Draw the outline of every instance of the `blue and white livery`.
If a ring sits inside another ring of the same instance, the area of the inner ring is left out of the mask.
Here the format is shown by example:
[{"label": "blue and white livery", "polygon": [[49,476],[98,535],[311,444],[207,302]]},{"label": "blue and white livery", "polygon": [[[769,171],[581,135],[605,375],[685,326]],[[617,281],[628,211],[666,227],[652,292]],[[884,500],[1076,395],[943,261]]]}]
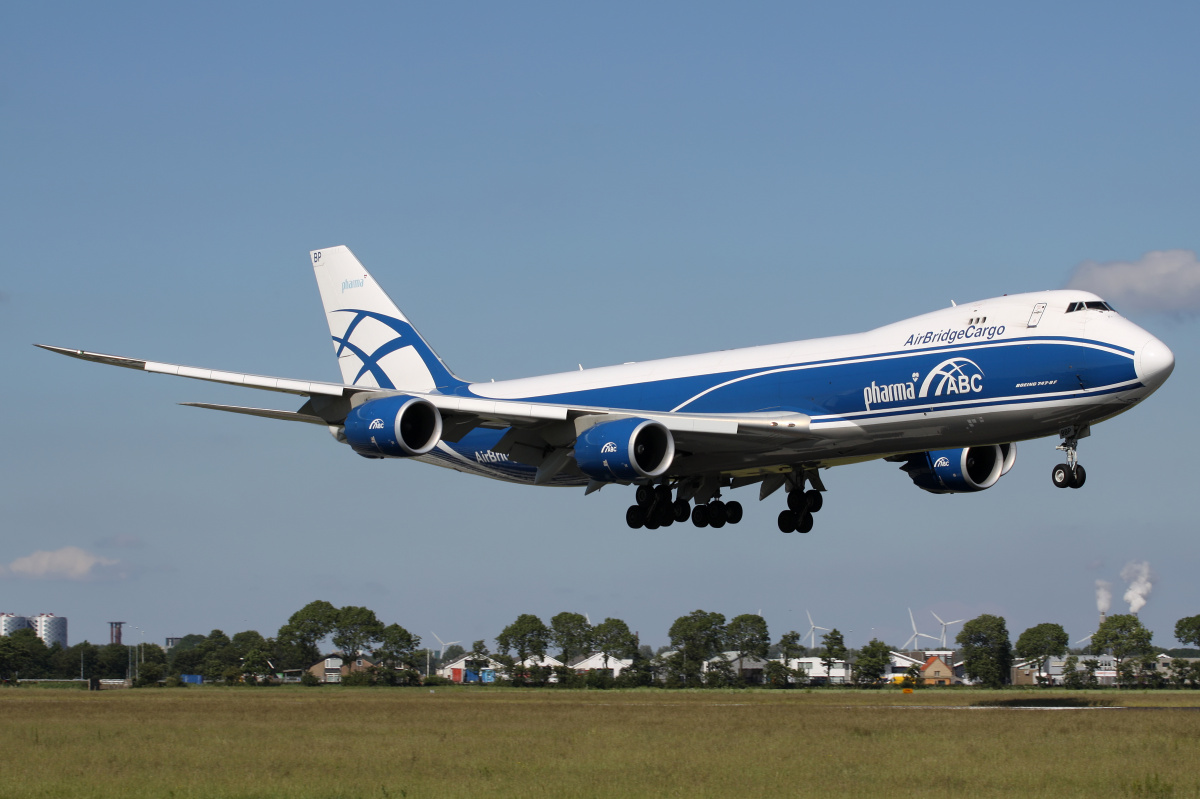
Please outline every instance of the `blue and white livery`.
[{"label": "blue and white livery", "polygon": [[1080,488],[1086,477],[1075,450],[1094,424],[1130,409],[1161,386],[1175,368],[1171,349],[1093,294],[1071,290],[1012,295],[952,307],[858,334],[741,349],[496,382],[470,383],[453,374],[347,247],[339,246],[310,252],[342,381],[326,383],[217,371],[40,345],[65,355],[124,367],[304,396],[308,399],[297,412],[192,402],[188,405],[326,426],[338,440],[367,458],[408,458],[500,480],[554,486],[586,486],[587,494],[610,483],[637,486],[636,503],[626,511],[629,526],[654,528],[684,521],[717,527],[741,521],[742,506],[721,498],[726,491],[758,483],[760,500],[785,487],[788,507],[778,515],[782,532],[808,532],[823,501],[822,469],[879,458],[899,463],[918,487],[938,493],[987,490],[1014,465],[1017,441],[1059,435],[1067,459],[1052,472],[1056,486]]}]

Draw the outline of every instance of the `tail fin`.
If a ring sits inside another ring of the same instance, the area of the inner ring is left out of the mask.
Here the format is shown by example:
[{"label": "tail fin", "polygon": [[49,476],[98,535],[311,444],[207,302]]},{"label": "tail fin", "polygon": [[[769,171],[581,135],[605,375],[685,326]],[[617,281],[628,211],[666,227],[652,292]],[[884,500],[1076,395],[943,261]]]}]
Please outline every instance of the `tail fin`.
[{"label": "tail fin", "polygon": [[310,254],[344,384],[416,391],[445,390],[464,384],[445,365],[347,247],[339,246],[309,252]]}]

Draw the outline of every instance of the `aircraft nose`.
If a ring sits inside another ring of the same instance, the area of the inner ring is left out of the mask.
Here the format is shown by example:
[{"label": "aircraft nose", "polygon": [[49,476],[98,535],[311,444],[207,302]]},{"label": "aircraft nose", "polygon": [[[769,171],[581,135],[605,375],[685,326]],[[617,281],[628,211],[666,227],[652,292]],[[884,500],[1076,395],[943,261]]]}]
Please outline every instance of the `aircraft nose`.
[{"label": "aircraft nose", "polygon": [[1135,357],[1135,370],[1138,378],[1143,384],[1152,389],[1159,387],[1171,374],[1175,365],[1175,359],[1171,350],[1162,342],[1156,338],[1152,337],[1137,350]]}]

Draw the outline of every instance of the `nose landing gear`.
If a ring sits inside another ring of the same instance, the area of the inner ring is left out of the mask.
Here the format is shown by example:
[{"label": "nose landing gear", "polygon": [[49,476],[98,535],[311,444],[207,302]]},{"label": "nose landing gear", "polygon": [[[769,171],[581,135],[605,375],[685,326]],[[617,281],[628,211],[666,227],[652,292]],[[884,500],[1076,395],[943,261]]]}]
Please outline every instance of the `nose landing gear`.
[{"label": "nose landing gear", "polygon": [[1059,432],[1064,442],[1055,448],[1066,452],[1067,462],[1055,466],[1052,471],[1052,480],[1054,485],[1059,488],[1081,488],[1086,480],[1086,471],[1078,462],[1077,448],[1079,439],[1090,435],[1090,427],[1086,425],[1077,430],[1073,427],[1068,427]]}]

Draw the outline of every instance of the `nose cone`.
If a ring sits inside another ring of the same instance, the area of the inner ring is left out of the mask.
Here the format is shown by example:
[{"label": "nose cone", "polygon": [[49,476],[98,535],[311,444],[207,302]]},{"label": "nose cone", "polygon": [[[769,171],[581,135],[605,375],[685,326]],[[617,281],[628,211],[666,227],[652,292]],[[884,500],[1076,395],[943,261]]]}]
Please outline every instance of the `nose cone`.
[{"label": "nose cone", "polygon": [[1137,350],[1135,357],[1135,369],[1138,379],[1145,385],[1151,389],[1156,389],[1167,379],[1174,369],[1175,361],[1172,351],[1161,341],[1152,337]]}]

